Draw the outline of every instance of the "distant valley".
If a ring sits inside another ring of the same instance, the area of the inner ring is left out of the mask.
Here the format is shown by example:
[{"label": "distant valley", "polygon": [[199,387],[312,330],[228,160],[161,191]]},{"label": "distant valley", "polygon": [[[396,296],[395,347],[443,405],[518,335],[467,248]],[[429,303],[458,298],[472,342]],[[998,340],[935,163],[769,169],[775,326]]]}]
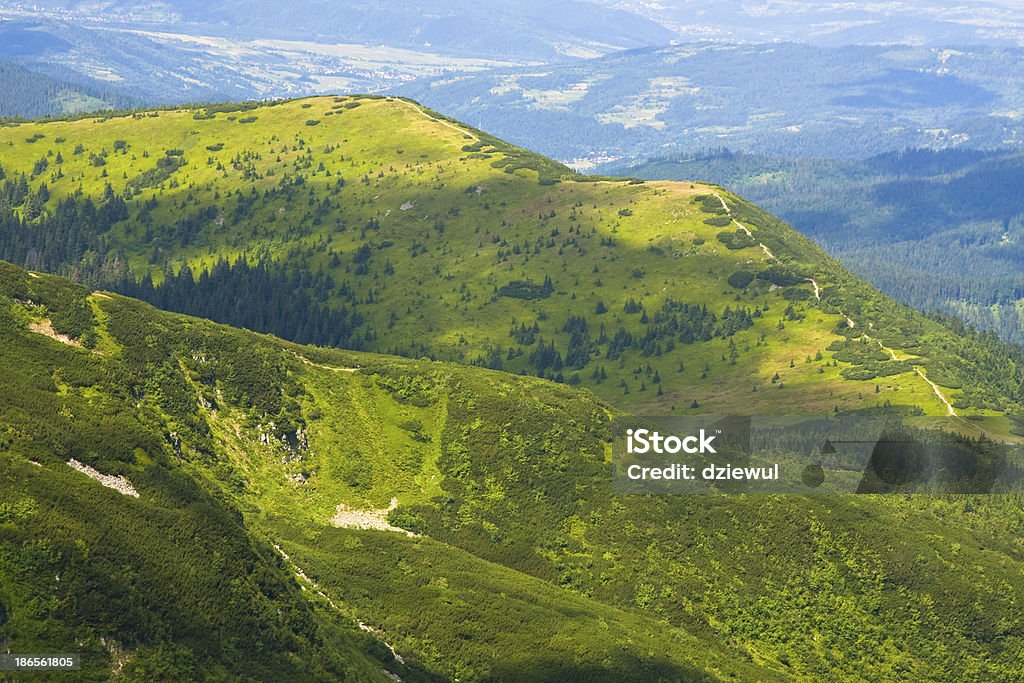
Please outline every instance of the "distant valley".
[{"label": "distant valley", "polygon": [[967,47],[954,49],[896,46],[821,47],[788,43],[754,45],[703,43],[623,52],[584,62],[528,68],[502,69],[402,85],[401,92],[579,168],[591,168],[602,163],[727,147],[744,152],[793,157],[862,158],[908,147],[970,147],[1019,149],[1024,142],[1024,81],[1020,76],[1024,51],[1018,48]]},{"label": "distant valley", "polygon": [[[49,3],[31,8],[0,2],[0,57],[52,78],[76,80],[152,104],[293,97],[298,95],[383,92],[413,98],[519,144],[586,170],[610,161],[624,162],[722,147],[774,156],[863,158],[909,147],[1019,149],[1024,142],[1024,88],[1019,77],[1023,52],[1018,41],[989,38],[981,27],[975,40],[878,45],[835,42],[758,42],[753,33],[734,37],[662,27],[648,7],[628,6],[626,11],[567,1],[541,12],[540,5],[508,3],[478,13],[453,0],[422,17],[397,1],[372,23],[364,18],[369,8],[357,3],[316,18],[301,12],[282,18],[271,3],[260,3],[243,16],[229,5],[165,7],[120,3],[99,14],[78,3]],[[699,9],[685,6],[700,21],[735,26],[728,3]],[[796,4],[751,22],[807,20]],[[523,28],[511,43],[498,28],[507,24]],[[588,21],[561,21],[583,8]],[[470,43],[449,40],[454,33],[476,36]],[[444,19],[458,12],[458,22]]]}]

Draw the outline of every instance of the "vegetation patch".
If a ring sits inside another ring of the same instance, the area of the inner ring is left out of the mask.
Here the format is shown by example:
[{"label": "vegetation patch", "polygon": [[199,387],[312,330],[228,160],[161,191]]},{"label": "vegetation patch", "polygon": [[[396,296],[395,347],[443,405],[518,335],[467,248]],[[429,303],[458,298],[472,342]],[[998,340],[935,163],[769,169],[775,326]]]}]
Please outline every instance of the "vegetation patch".
[{"label": "vegetation patch", "polygon": [[704,224],[716,227],[724,227],[729,226],[732,222],[732,218],[727,215],[722,215],[718,216],[713,216],[703,220]]},{"label": "vegetation patch", "polygon": [[181,150],[168,150],[166,155],[157,160],[155,167],[141,173],[128,181],[125,188],[134,194],[146,188],[155,187],[169,179],[175,172],[186,164],[185,158],[180,154],[171,154],[177,152]]},{"label": "vegetation patch", "polygon": [[716,238],[728,248],[732,250],[742,249],[757,246],[757,241],[740,228],[734,231],[724,231],[717,233]]},{"label": "vegetation patch", "polygon": [[550,297],[554,290],[552,281],[550,277],[545,277],[544,283],[540,284],[530,281],[516,280],[509,283],[498,288],[496,292],[496,296],[527,300],[531,300],[542,299]]},{"label": "vegetation patch", "polygon": [[748,271],[737,271],[730,275],[727,281],[730,286],[742,290],[749,286],[755,280],[755,274]]},{"label": "vegetation patch", "polygon": [[791,287],[806,282],[806,278],[787,266],[782,266],[776,265],[768,268],[758,273],[757,278],[779,287]]},{"label": "vegetation patch", "polygon": [[726,216],[728,212],[719,198],[713,195],[704,194],[694,197],[693,201],[703,212]]}]

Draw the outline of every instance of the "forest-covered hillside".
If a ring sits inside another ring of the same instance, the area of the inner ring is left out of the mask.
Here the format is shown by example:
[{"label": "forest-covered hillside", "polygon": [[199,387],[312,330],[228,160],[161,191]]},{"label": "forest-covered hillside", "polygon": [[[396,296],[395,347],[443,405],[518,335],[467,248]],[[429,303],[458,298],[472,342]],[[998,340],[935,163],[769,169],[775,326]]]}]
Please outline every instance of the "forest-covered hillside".
[{"label": "forest-covered hillside", "polygon": [[82,651],[81,680],[303,680],[384,680],[385,668],[406,680],[802,680],[874,678],[892,680],[1019,680],[1023,625],[1016,605],[1023,599],[1020,501],[1006,496],[611,496],[606,447],[614,409],[579,389],[479,368],[306,347],[152,309],[144,304],[3,264],[0,268],[0,361],[8,389],[0,393],[0,644],[10,652]]},{"label": "forest-covered hillside", "polygon": [[71,80],[58,78],[26,68],[14,62],[0,59],[0,119],[12,117],[21,118],[33,118],[71,114],[90,111],[128,107],[135,103],[130,97],[97,86],[83,85],[81,77]]}]

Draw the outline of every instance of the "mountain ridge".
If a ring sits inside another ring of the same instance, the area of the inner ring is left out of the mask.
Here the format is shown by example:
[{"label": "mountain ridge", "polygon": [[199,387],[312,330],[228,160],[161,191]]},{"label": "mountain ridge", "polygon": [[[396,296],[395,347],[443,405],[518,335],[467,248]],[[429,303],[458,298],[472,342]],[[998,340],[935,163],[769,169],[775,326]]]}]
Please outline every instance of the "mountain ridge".
[{"label": "mountain ridge", "polygon": [[[822,399],[836,410],[876,408],[889,403],[938,415],[947,414],[946,400],[1004,434],[1012,428],[1004,415],[1016,410],[1019,367],[1010,350],[953,331],[881,296],[789,227],[722,188],[692,183],[658,183],[585,176],[410,102],[380,97],[334,97],[189,109],[16,125],[0,130],[0,143],[6,142],[1,256],[147,299],[172,309],[209,315],[303,341],[450,360],[545,376],[589,388],[619,406],[658,411],[724,410],[741,403],[753,410],[801,413]],[[917,361],[927,379],[905,362],[867,352],[868,337]],[[158,124],[163,141],[148,134]]]},{"label": "mountain ridge", "polygon": [[[950,150],[906,150],[858,162],[821,159],[790,160],[722,151],[652,160],[618,171],[665,179],[699,176],[724,184],[792,223],[885,292],[922,310],[936,309],[961,318],[982,329],[996,330],[1003,339],[1018,345],[1023,337],[1017,305],[1023,292],[1019,274],[1018,235],[1024,210],[1012,189],[1019,184],[1024,158],[1018,151]],[[953,273],[948,266],[951,250],[957,254],[958,268]]]}]

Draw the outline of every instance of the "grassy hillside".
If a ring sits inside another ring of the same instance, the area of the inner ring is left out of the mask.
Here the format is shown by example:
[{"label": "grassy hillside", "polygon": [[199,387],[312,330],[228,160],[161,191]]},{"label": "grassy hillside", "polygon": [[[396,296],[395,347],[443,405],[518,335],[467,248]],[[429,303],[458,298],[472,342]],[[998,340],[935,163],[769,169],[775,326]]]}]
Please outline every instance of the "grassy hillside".
[{"label": "grassy hillside", "polygon": [[[357,373],[311,361],[301,349],[200,321],[160,314],[144,305],[37,277],[3,264],[0,268],[2,362],[8,388],[0,396],[0,644],[14,652],[81,650],[86,680],[104,680],[113,671],[130,680],[384,680],[385,666],[408,680],[506,680],[515,673],[537,680],[584,673],[588,680],[679,680],[718,671],[758,676],[737,652],[673,628],[667,636],[679,651],[662,653],[664,627],[636,610],[605,604],[421,538],[390,548],[390,532],[360,531],[369,549],[340,540],[356,566],[334,564],[321,589],[295,545],[303,536],[333,530],[327,523],[339,502],[368,512],[391,495],[422,502],[441,492],[434,427],[426,418],[438,409],[416,393],[442,380],[475,379],[484,372],[393,361],[365,355],[348,358],[376,370]],[[563,389],[521,380],[516,387],[587,411],[597,407]],[[381,610],[396,617],[429,606],[437,622],[385,630]],[[462,618],[475,618],[486,645],[465,642],[461,620],[445,621],[436,599]],[[122,482],[112,491],[67,465],[75,461]],[[523,649],[547,654],[535,663],[512,659]],[[398,562],[394,576],[379,577],[385,555]],[[508,621],[511,595],[522,605],[515,621]],[[400,648],[399,660],[382,641],[385,637]],[[93,350],[81,345],[90,333],[97,341]],[[420,593],[428,581],[443,594]],[[341,602],[355,588],[363,599]],[[409,565],[419,574],[410,584]],[[467,614],[465,599],[477,606]]]},{"label": "grassy hillside", "polygon": [[1018,345],[1024,342],[1024,322],[1021,232],[1024,221],[1024,201],[1016,190],[1024,177],[1024,156],[1018,152],[953,149],[941,151],[909,150],[860,161],[773,158],[725,151],[659,159],[620,169],[645,178],[670,180],[696,177],[722,184],[784,219],[891,296],[924,310],[941,310]]},{"label": "grassy hillside", "polygon": [[5,179],[0,204],[0,256],[29,268],[62,273],[170,308],[304,342],[481,365],[582,386],[620,407],[653,413],[734,411],[794,413],[870,409],[892,405],[932,414],[994,415],[1015,411],[1021,399],[1019,361],[992,340],[966,337],[897,305],[855,278],[788,227],[720,188],[692,183],[641,183],[576,175],[559,165],[400,99],[337,97],[17,125],[0,129],[0,161]]},{"label": "grassy hillside", "polygon": [[[0,264],[0,359],[9,390],[0,393],[0,644],[13,652],[63,650],[78,642],[93,680],[117,669],[129,680],[316,678],[372,681],[386,667],[408,680],[868,680],[1020,680],[1024,626],[1017,606],[1024,597],[1024,520],[1016,497],[610,496],[608,448],[612,407],[587,392],[538,379],[450,364],[301,346],[149,308],[144,304]],[[113,491],[67,465],[71,459],[121,481]]]},{"label": "grassy hillside", "polygon": [[[160,412],[135,403],[126,364],[113,358],[114,342],[105,336],[105,352],[89,351],[53,340],[92,322],[94,313],[84,291],[54,280],[34,279],[3,263],[0,275],[0,360],[5,379],[0,406],[0,642],[5,652],[25,653],[77,651],[84,656],[79,680],[106,680],[117,671],[127,680],[272,680],[385,680],[382,661],[373,661],[385,648],[357,629],[354,621],[329,618],[307,601],[266,539],[246,528],[238,511],[213,488],[195,480],[168,446],[172,428]],[[65,464],[73,460],[100,468],[110,476],[129,474],[128,494],[107,489]],[[159,389],[162,400],[171,400],[172,386],[164,381]]]}]

